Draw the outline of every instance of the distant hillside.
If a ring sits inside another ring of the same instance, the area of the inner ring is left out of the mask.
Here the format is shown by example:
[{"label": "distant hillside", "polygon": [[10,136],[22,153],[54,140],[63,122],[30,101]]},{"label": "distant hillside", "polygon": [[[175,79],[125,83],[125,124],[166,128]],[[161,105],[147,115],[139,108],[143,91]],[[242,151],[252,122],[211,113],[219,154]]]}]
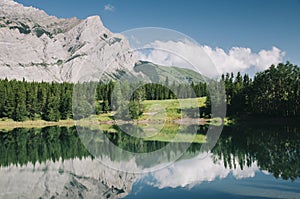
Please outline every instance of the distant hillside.
[{"label": "distant hillside", "polygon": [[193,82],[195,83],[202,82],[206,79],[202,75],[192,70],[188,69],[180,68],[172,66],[173,67],[163,66],[157,65],[150,62],[144,61],[140,61],[135,64],[134,71],[143,73],[143,75],[151,80],[151,82],[165,82],[167,76],[170,83],[174,82],[179,83],[189,83]]}]

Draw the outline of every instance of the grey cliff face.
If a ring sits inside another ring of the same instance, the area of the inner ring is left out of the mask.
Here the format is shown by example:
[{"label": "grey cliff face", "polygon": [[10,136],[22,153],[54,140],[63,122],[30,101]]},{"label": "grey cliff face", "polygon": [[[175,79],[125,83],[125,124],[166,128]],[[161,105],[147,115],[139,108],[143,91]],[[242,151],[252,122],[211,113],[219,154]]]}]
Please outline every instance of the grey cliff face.
[{"label": "grey cliff face", "polygon": [[118,71],[132,71],[136,60],[134,56],[130,53],[130,47],[128,42],[123,35],[111,33],[108,29],[104,27],[99,16],[91,16],[84,20],[80,20],[75,18],[67,19],[59,19],[53,16],[49,16],[43,11],[31,7],[27,7],[10,0],[0,0],[0,78],[16,79],[20,80],[24,78],[29,81],[59,81],[76,82],[85,76],[96,75],[101,75],[109,77]]}]

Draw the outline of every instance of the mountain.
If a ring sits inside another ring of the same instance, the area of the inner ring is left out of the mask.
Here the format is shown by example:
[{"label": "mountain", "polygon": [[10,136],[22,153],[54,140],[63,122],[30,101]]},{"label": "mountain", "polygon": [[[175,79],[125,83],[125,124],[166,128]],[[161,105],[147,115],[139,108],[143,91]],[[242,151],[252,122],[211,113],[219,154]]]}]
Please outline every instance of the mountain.
[{"label": "mountain", "polygon": [[129,79],[133,77],[154,82],[164,82],[167,76],[170,82],[198,82],[203,80],[199,74],[191,70],[172,67],[159,66],[149,62],[139,61],[132,52],[128,41],[123,35],[110,32],[103,24],[99,16],[92,16],[82,20],[76,18],[60,19],[54,16],[47,15],[44,11],[31,7],[26,7],[11,0],[0,0],[0,80],[4,78],[22,80],[24,77],[27,81],[64,82],[73,82],[91,80],[104,80],[124,78]]},{"label": "mountain", "polygon": [[19,79],[19,80],[24,78],[29,81],[56,81],[60,82],[64,81],[71,82],[77,81],[85,75],[95,74],[104,72],[104,77],[110,78],[111,75],[120,71],[132,71],[134,64],[137,60],[129,53],[130,47],[128,42],[124,36],[120,34],[115,34],[105,28],[99,16],[91,16],[84,20],[80,20],[75,18],[65,19],[59,19],[53,16],[48,16],[44,11],[30,7],[26,7],[11,0],[0,0],[0,78]]}]

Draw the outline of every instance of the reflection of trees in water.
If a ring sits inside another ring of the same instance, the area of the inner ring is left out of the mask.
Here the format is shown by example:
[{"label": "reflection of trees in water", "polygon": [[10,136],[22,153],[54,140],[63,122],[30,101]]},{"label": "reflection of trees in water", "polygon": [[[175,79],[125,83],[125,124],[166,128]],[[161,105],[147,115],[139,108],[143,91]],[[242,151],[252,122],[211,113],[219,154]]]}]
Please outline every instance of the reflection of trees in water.
[{"label": "reflection of trees in water", "polygon": [[[86,147],[83,143],[89,143],[89,149],[93,149],[92,154],[100,158],[108,157],[113,161],[125,161],[130,160],[133,156],[124,156],[123,152],[113,151],[115,146],[122,148],[124,150],[136,153],[143,153],[152,152],[161,149],[169,143],[156,141],[144,141],[140,138],[136,138],[125,133],[120,132],[116,133],[111,133],[107,131],[100,133],[96,130],[89,130],[79,136],[78,135],[75,127],[65,128],[67,127],[47,127],[40,129],[17,129],[7,132],[0,132],[0,166],[19,165],[24,165],[30,162],[34,164],[38,162],[45,162],[48,160],[57,161],[61,159],[63,160],[88,157],[88,156],[93,157]],[[178,143],[161,158],[160,162],[168,162],[174,154],[183,152],[182,151],[180,143]],[[191,157],[196,156],[202,146],[198,144],[193,144],[189,149],[187,153]],[[103,141],[106,137],[111,141],[105,144]],[[137,133],[141,129],[136,129]]]},{"label": "reflection of trees in water", "polygon": [[[186,147],[187,143],[172,143],[160,141],[147,141],[139,137],[144,135],[143,129],[135,125],[130,124],[126,124],[119,127],[115,126],[113,127],[115,131],[111,132],[107,131],[100,132],[99,130],[87,130],[81,129],[82,134],[81,132],[80,136],[82,140],[88,147],[90,152],[96,157],[102,159],[108,157],[113,161],[129,161],[134,158],[138,166],[144,167],[155,166],[160,163],[166,163],[174,161],[174,157],[180,157],[185,159],[195,157],[199,154],[201,148],[201,144],[191,144],[186,152]],[[155,152],[162,149],[159,153],[160,155],[155,156],[155,160],[152,160],[153,156],[150,157],[150,159],[146,160],[141,156],[139,154]],[[175,128],[176,133],[179,128]],[[175,129],[170,129],[168,130],[172,131]],[[189,131],[185,131],[187,135]],[[126,132],[130,132],[130,135],[126,133]],[[188,129],[195,128],[196,127],[192,127]],[[120,149],[122,150],[116,150],[116,148]]]},{"label": "reflection of trees in water", "polygon": [[[109,157],[111,161],[129,161],[133,156],[124,156],[124,153],[112,152],[116,146],[128,151],[138,153],[144,153],[156,151],[169,144],[165,142],[153,141],[145,141],[141,138],[136,138],[125,133],[120,132],[114,133],[107,132],[101,133],[95,130],[90,130],[83,134],[79,137],[75,127],[68,128],[62,127],[48,127],[41,129],[18,129],[8,132],[1,132],[0,137],[0,166],[19,165],[24,165],[30,162],[34,164],[38,162],[44,162],[48,160],[57,161],[60,159],[64,160],[91,156],[89,152],[81,142],[87,143],[88,140],[93,153],[98,157]],[[261,170],[265,170],[273,174],[276,178],[281,176],[284,179],[289,179],[294,180],[300,176],[300,140],[299,127],[277,126],[275,127],[265,126],[254,127],[225,127],[223,134],[212,151],[216,161],[223,160],[225,168],[235,168],[239,165],[242,169],[246,166],[250,167],[255,161]],[[180,143],[176,144],[157,161],[162,163],[171,161],[174,155],[183,152]],[[181,159],[187,159],[195,157],[201,152],[201,144],[192,144]],[[189,126],[185,130],[187,134],[191,130],[195,130],[199,133],[205,133],[206,127]],[[110,139],[110,143],[106,144],[102,141],[106,138]],[[136,134],[140,134],[141,129],[136,128]],[[137,158],[136,163],[142,165]]]},{"label": "reflection of trees in water", "polygon": [[268,126],[264,127],[261,126],[257,127],[243,127],[225,128],[222,136],[212,151],[214,154],[216,160],[223,159],[225,167],[234,168],[239,164],[242,170],[245,165],[249,166],[256,161],[261,170],[265,170],[273,174],[276,178],[281,177],[286,180],[289,179],[294,180],[300,176],[300,140],[299,127],[277,126],[272,127]]},{"label": "reflection of trees in water", "polygon": [[75,128],[53,127],[47,127],[42,129],[15,129],[11,131],[7,132],[1,132],[0,137],[0,166],[8,166],[11,164],[17,165],[18,164],[22,166],[30,162],[34,164],[38,162],[44,162],[47,160],[57,161],[61,158],[62,160],[69,159],[77,157],[82,158],[90,155],[82,143],[78,136]]}]

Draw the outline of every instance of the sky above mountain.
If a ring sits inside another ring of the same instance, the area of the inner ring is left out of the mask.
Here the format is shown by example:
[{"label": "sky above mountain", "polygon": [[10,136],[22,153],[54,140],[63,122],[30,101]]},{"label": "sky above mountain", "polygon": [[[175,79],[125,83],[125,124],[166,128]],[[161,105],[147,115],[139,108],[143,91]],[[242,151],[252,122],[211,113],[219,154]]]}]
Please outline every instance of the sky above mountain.
[{"label": "sky above mountain", "polygon": [[149,27],[162,27],[176,30],[187,35],[197,41],[208,55],[212,58],[216,65],[222,65],[219,71],[222,72],[231,71],[235,72],[239,70],[247,72],[255,72],[265,69],[267,64],[288,60],[295,64],[300,65],[300,0],[253,0],[249,1],[231,0],[226,1],[220,0],[195,0],[185,1],[181,0],[175,1],[166,0],[154,1],[128,0],[94,0],[84,1],[62,0],[41,1],[37,0],[17,0],[17,2],[45,10],[48,14],[60,17],[77,17],[82,19],[92,15],[100,15],[105,26],[114,32],[121,32],[132,28]]}]

